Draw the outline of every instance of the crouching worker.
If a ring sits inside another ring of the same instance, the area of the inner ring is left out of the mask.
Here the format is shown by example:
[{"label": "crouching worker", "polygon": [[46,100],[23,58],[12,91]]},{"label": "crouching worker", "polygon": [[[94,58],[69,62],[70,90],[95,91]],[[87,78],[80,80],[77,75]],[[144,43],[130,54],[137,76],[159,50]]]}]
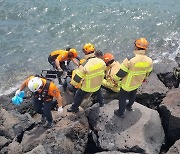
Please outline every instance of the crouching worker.
[{"label": "crouching worker", "polygon": [[60,71],[62,71],[66,70],[66,68],[65,61],[70,60],[72,60],[75,65],[79,66],[79,64],[77,60],[76,59],[76,58],[78,54],[76,50],[72,48],[68,48],[65,50],[56,50],[50,53],[49,57],[48,58],[48,62],[56,69]]},{"label": "crouching worker", "polygon": [[31,92],[33,92],[34,96],[33,98],[34,110],[38,113],[42,115],[41,120],[41,122],[45,128],[49,128],[53,126],[53,120],[51,111],[51,107],[53,103],[53,98],[55,97],[58,103],[58,111],[60,114],[63,110],[62,105],[62,100],[59,89],[57,87],[53,82],[40,77],[31,76],[25,80],[21,85],[19,89],[17,90],[15,95],[17,95],[26,87],[28,87]]},{"label": "crouching worker", "polygon": [[78,90],[77,90],[75,95],[74,102],[71,107],[66,111],[70,112],[78,112],[79,110],[78,106],[79,107],[85,96],[89,93],[95,93],[95,94],[100,105],[101,106],[103,106],[103,99],[101,91],[101,87],[102,81],[104,77],[105,66],[105,62],[102,59],[95,57],[94,53],[95,51],[94,47],[92,44],[88,43],[89,44],[85,44],[83,48],[83,53],[84,51],[86,61],[81,65],[79,67],[75,72],[75,74],[73,78],[72,79],[71,84],[76,87],[80,84],[81,85]]},{"label": "crouching worker", "polygon": [[106,66],[105,77],[105,78],[102,83],[103,87],[105,88],[108,93],[108,91],[111,92],[118,92],[120,91],[121,81],[116,80],[114,79],[114,75],[119,71],[120,67],[120,63],[117,61],[115,61],[114,56],[110,53],[106,53],[105,55],[104,53],[103,59],[106,64],[107,68]]},{"label": "crouching worker", "polygon": [[66,74],[64,71],[67,71],[66,64],[68,61],[72,61],[75,65],[79,66],[79,64],[77,60],[76,59],[76,58],[78,54],[76,50],[72,48],[68,48],[65,50],[56,50],[50,53],[49,57],[48,58],[48,62],[52,65],[54,69],[58,70],[57,73],[58,78],[59,82],[59,84],[63,84],[61,82],[61,76],[63,75],[63,71]]}]

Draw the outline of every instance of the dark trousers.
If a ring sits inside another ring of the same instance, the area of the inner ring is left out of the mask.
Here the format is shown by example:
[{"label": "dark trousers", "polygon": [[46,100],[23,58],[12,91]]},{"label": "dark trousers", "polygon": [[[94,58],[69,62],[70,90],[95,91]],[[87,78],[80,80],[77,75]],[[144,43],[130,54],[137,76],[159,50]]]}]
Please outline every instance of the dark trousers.
[{"label": "dark trousers", "polygon": [[174,87],[177,88],[179,87],[180,82],[180,78],[176,79],[175,77]]},{"label": "dark trousers", "polygon": [[71,83],[70,85],[71,79],[71,77],[67,77],[64,82],[63,86],[64,88],[68,88],[68,90],[74,94],[74,96],[77,90]]},{"label": "dark trousers", "polygon": [[42,115],[42,117],[45,117],[48,122],[52,122],[53,118],[52,119],[51,108],[53,102],[52,101],[48,102],[44,102],[40,100],[39,100],[36,98],[34,98],[33,101],[34,106],[34,110],[38,113]]},{"label": "dark trousers", "polygon": [[[52,65],[54,69],[57,69],[57,66],[55,65],[55,61],[50,55],[48,58],[48,62]],[[64,61],[62,62],[60,62],[60,66],[64,72],[65,69],[66,71],[66,66]]]},{"label": "dark trousers", "polygon": [[[78,89],[75,95],[74,102],[72,105],[72,108],[77,109],[81,104],[83,100],[86,95],[87,94],[90,92],[86,92],[80,89]],[[98,101],[100,105],[103,104],[104,104],[104,100],[102,95],[101,88],[97,91],[93,93],[96,95],[97,99],[97,101]]]},{"label": "dark trousers", "polygon": [[[123,114],[126,108],[127,107],[131,107],[134,103],[136,97],[137,89],[129,92],[126,91],[121,88],[119,94],[119,113],[122,114]],[[128,104],[126,106],[126,100],[129,100]]]}]

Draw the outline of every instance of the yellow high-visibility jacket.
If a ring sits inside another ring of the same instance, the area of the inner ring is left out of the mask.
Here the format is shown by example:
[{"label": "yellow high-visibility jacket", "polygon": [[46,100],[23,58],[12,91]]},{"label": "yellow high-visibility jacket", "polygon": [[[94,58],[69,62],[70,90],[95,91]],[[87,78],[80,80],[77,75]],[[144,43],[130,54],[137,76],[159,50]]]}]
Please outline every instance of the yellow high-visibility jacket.
[{"label": "yellow high-visibility jacket", "polygon": [[120,63],[118,61],[114,61],[112,64],[106,67],[105,76],[105,78],[102,83],[103,86],[112,90],[112,91],[116,92],[120,91],[121,81],[114,80],[114,75],[119,71],[120,67]]},{"label": "yellow high-visibility jacket", "polygon": [[81,84],[81,88],[83,91],[90,92],[96,92],[101,87],[102,81],[104,78],[105,73],[104,72],[106,67],[105,62],[101,59],[94,57],[94,54],[90,54],[88,59],[81,65],[79,67],[75,72],[75,76],[71,79],[71,84],[76,87],[80,82]]},{"label": "yellow high-visibility jacket", "polygon": [[76,74],[77,69],[75,69],[74,71],[73,69],[72,76],[70,84],[71,84],[76,88],[81,88],[81,82],[80,82],[77,84],[73,84],[73,79]]},{"label": "yellow high-visibility jacket", "polygon": [[[122,78],[121,85],[122,89],[126,91],[131,91],[136,89],[140,87],[143,82],[144,79],[149,75],[153,68],[153,64],[152,59],[145,55],[146,53],[146,51],[144,50],[135,50],[134,52],[135,56],[133,58],[129,59],[126,58],[122,63],[120,67],[120,69],[118,73],[113,77],[117,80],[119,80]],[[126,73],[126,76],[123,77],[119,76],[120,73],[119,72],[122,71]]]}]

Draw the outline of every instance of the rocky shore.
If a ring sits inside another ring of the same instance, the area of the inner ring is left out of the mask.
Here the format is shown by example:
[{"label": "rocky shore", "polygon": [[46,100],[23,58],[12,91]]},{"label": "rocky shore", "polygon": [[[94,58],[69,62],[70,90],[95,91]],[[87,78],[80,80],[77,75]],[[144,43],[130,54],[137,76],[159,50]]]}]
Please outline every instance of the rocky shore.
[{"label": "rocky shore", "polygon": [[69,93],[62,93],[63,97],[64,110],[62,114],[60,114],[56,111],[52,111],[55,122],[54,128],[49,129],[45,129],[38,123],[40,120],[40,116],[35,114],[32,107],[31,99],[26,99],[21,106],[14,106],[11,102],[14,93],[9,95],[0,97],[0,153],[3,154],[72,154],[94,153],[101,154],[121,154],[126,153],[131,154],[135,153],[144,154],[161,154],[165,153],[170,154],[178,154],[180,151],[180,88],[173,88],[173,69],[178,63],[171,61],[164,61],[163,63],[155,64],[154,69],[146,82],[141,87],[138,91],[136,102],[133,106],[133,111],[126,111],[124,120],[114,116],[113,111],[118,108],[118,104],[117,95],[105,95],[106,104],[100,108],[98,103],[93,104],[91,101],[85,100],[79,113],[74,114],[66,111],[73,99],[73,96]]}]

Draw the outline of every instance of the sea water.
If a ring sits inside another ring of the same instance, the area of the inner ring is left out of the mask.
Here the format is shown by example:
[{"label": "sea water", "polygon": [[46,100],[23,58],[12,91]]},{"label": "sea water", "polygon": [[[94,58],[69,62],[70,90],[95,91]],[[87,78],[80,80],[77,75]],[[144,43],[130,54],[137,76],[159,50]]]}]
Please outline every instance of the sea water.
[{"label": "sea water", "polygon": [[42,69],[49,69],[50,65],[47,60],[48,57],[51,51],[59,49],[64,49],[68,47],[76,48],[80,57],[83,57],[82,48],[85,43],[90,43],[94,44],[95,48],[104,52],[104,53],[109,52],[114,54],[115,58],[121,62],[125,58],[132,55],[134,44],[134,40],[140,37],[146,37],[150,44],[148,50],[148,54],[156,63],[159,62],[165,58],[169,59],[173,59],[180,50],[180,0],[111,0],[26,0],[0,0],[0,95],[9,93],[16,89],[27,76],[36,74],[40,74]]}]

